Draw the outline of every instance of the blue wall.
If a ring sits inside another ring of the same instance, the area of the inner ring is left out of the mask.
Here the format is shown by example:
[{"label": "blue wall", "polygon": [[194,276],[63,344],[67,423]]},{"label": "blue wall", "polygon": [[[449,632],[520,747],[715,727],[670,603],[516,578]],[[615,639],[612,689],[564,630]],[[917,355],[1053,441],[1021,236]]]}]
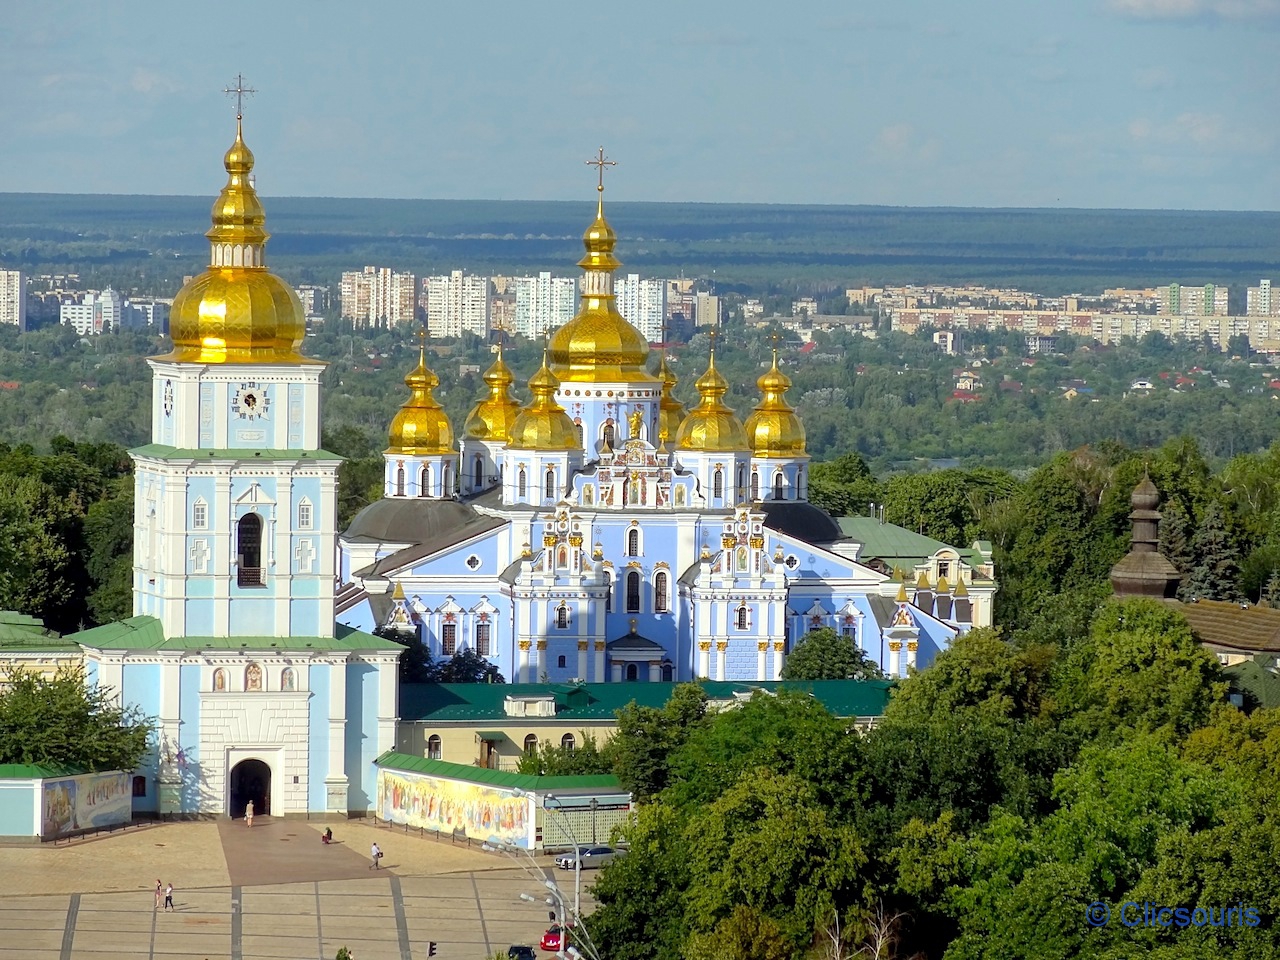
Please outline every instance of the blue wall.
[{"label": "blue wall", "polygon": [[29,837],[33,836],[33,818],[38,792],[38,784],[27,784],[20,786],[16,784],[0,788],[0,836],[18,836]]},{"label": "blue wall", "polygon": [[308,795],[308,810],[313,813],[325,813],[327,802],[325,779],[328,774],[329,736],[328,714],[331,683],[330,671],[335,668],[327,665],[312,665],[309,670],[309,686],[311,694],[309,698]]},{"label": "blue wall", "polygon": [[377,755],[376,742],[377,708],[377,668],[367,663],[353,662],[346,665],[346,735],[345,766],[350,783],[349,794],[349,809],[357,811],[372,809],[376,778],[373,762]]},{"label": "blue wall", "polygon": [[199,664],[185,664],[180,667],[180,745],[183,749],[186,760],[186,771],[182,772],[181,809],[185,812],[198,810],[200,802],[200,785],[203,780],[201,759],[199,753],[201,668]]}]

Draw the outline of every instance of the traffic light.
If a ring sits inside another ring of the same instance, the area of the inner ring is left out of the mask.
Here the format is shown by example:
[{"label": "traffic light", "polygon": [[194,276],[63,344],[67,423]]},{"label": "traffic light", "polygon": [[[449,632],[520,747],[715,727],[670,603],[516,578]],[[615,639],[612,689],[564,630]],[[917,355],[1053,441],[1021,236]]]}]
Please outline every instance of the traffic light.
[{"label": "traffic light", "polygon": [[428,956],[432,957],[436,955],[437,949],[437,945],[435,941],[430,941],[428,947]]}]

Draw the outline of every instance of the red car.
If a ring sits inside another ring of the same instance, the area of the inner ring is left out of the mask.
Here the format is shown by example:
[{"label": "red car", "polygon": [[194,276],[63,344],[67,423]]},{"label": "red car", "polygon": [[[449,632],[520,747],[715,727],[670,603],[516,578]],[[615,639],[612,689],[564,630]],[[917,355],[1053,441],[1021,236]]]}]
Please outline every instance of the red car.
[{"label": "red car", "polygon": [[563,928],[557,924],[547,929],[540,941],[540,946],[542,950],[552,952],[559,952],[567,943],[567,928]]}]

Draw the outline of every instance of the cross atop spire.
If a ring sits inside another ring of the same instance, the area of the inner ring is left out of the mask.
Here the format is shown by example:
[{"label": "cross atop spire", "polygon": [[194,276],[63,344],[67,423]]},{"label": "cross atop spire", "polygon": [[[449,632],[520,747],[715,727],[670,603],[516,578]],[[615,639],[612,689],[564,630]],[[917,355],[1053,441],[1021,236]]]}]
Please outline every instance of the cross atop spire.
[{"label": "cross atop spire", "polygon": [[225,87],[223,93],[229,96],[234,95],[236,99],[237,121],[242,120],[242,109],[243,99],[245,95],[254,95],[257,91],[253,88],[245,86],[242,74],[237,74],[234,87],[231,86]]},{"label": "cross atop spire", "polygon": [[617,162],[606,158],[603,146],[599,147],[597,157],[584,161],[588,165],[596,166],[598,170],[598,192],[602,193],[604,189],[603,182],[604,171],[606,167],[617,167]]}]

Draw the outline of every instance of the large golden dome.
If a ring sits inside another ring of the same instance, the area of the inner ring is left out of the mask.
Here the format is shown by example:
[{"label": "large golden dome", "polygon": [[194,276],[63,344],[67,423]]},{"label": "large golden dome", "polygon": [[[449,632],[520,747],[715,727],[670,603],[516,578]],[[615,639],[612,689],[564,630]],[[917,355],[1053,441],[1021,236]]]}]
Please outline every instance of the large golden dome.
[{"label": "large golden dome", "polygon": [[617,236],[603,215],[602,198],[598,203],[597,217],[582,236],[586,254],[578,264],[584,271],[580,309],[575,318],[555,332],[551,339],[549,352],[551,367],[561,381],[580,383],[653,383],[656,379],[645,369],[650,346],[644,336],[617,311],[612,275],[621,265],[613,254]]},{"label": "large golden dome", "polygon": [[701,397],[699,403],[689,412],[680,425],[676,439],[677,448],[683,450],[710,452],[730,452],[748,450],[747,438],[743,425],[731,408],[724,404],[722,399],[728,391],[728,383],[715,367],[712,349],[707,370],[695,383]]},{"label": "large golden dome", "polygon": [[807,457],[805,429],[799,417],[785,399],[785,392],[791,387],[791,380],[779,370],[775,348],[771,368],[756,381],[763,398],[744,424],[750,447],[756,457],[773,458]]},{"label": "large golden dome", "polygon": [[564,409],[553,399],[560,382],[549,368],[545,352],[543,364],[527,383],[534,396],[529,404],[520,411],[511,427],[508,446],[512,448],[551,451],[570,451],[580,449],[577,427]]},{"label": "large golden dome", "polygon": [[170,331],[174,349],[162,359],[202,363],[321,363],[303,356],[299,349],[306,334],[303,307],[291,287],[265,269],[264,250],[269,234],[265,228],[265,214],[250,177],[255,158],[244,142],[239,120],[235,141],[223,159],[229,180],[213,206],[211,230],[206,234],[211,244],[210,268],[186,284],[175,298],[170,311]]},{"label": "large golden dome", "polygon": [[389,446],[386,452],[390,454],[413,455],[445,455],[453,453],[453,430],[447,415],[432,393],[440,380],[425,364],[425,344],[420,349],[420,357],[418,366],[406,376],[404,382],[410,389],[411,395],[393,419],[389,431]]},{"label": "large golden dome", "polygon": [[483,379],[489,390],[489,395],[477,403],[470,412],[464,426],[466,436],[476,439],[504,442],[510,438],[513,425],[520,411],[520,405],[510,394],[510,388],[515,379],[511,371],[504,362],[501,344],[496,360],[484,374]]}]

